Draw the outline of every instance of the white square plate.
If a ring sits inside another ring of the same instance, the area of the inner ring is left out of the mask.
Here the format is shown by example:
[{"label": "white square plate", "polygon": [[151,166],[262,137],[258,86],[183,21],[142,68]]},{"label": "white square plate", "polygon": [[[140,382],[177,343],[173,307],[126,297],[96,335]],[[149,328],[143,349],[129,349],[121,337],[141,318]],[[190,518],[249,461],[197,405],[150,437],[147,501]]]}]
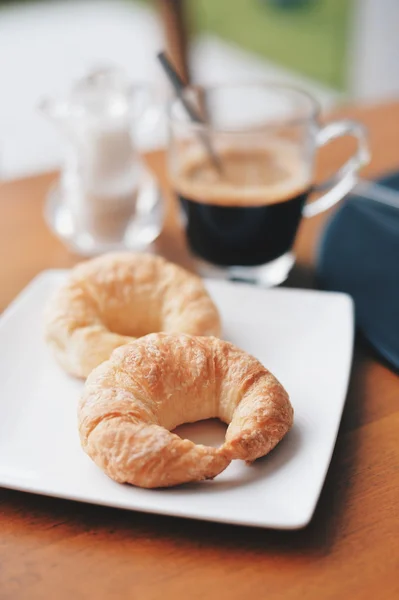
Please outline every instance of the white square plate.
[{"label": "white square plate", "polygon": [[[107,478],[81,450],[77,433],[76,406],[83,383],[66,375],[55,363],[43,340],[42,329],[42,311],[47,298],[65,276],[65,271],[47,271],[36,278],[5,313],[0,322],[0,485],[20,490],[120,508],[254,526],[290,529],[303,527],[310,521],[324,481],[334,446],[346,394],[352,354],[353,336],[353,309],[351,299],[344,294],[286,289],[264,290],[250,286],[209,280],[207,286],[222,314],[225,337],[255,356],[277,376],[289,392],[295,411],[295,423],[292,430],[270,455],[249,466],[236,460],[215,480],[163,490],[146,490],[118,484]],[[180,434],[202,443],[221,443],[224,431],[223,426],[213,422],[180,427]]]}]

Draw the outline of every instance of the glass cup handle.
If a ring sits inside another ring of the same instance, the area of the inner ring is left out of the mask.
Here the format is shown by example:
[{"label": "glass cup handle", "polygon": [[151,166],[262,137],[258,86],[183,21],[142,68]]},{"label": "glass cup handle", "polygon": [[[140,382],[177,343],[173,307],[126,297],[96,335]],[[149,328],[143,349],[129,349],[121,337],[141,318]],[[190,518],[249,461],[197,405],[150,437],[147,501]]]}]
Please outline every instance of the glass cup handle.
[{"label": "glass cup handle", "polygon": [[351,191],[356,184],[358,171],[370,161],[370,155],[368,147],[366,130],[363,125],[355,121],[349,120],[342,120],[330,123],[318,130],[316,138],[317,147],[321,147],[333,140],[348,135],[354,137],[358,144],[356,153],[329,179],[324,183],[313,186],[312,191],[317,192],[327,190],[321,197],[305,206],[303,212],[304,216],[311,217],[320,213],[328,209],[342,199],[347,193]]}]

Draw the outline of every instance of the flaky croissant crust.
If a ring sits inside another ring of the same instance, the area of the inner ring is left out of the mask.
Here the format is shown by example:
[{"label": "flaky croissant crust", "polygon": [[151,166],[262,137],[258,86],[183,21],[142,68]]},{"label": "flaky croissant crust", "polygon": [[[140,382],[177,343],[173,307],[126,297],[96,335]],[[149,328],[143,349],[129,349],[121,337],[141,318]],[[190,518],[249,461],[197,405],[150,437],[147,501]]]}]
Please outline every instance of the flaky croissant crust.
[{"label": "flaky croissant crust", "polygon": [[[212,478],[225,469],[232,459],[253,460],[268,453],[281,439],[293,424],[293,410],[286,391],[273,375],[255,358],[230,343],[214,337],[199,337],[182,334],[157,333],[145,336],[114,351],[109,360],[97,367],[87,379],[78,410],[79,433],[83,449],[106,474],[114,480],[148,488],[170,486],[186,482]],[[224,444],[219,448],[207,447],[182,439],[171,431],[180,424],[215,417],[229,424]]]},{"label": "flaky croissant crust", "polygon": [[87,377],[91,370],[109,357],[114,349],[150,332],[164,331],[169,332],[183,332],[195,335],[220,335],[220,320],[218,312],[200,278],[158,256],[146,254],[125,253],[111,253],[82,263],[72,270],[67,280],[50,301],[45,312],[45,337],[59,363],[68,373],[83,378]]}]

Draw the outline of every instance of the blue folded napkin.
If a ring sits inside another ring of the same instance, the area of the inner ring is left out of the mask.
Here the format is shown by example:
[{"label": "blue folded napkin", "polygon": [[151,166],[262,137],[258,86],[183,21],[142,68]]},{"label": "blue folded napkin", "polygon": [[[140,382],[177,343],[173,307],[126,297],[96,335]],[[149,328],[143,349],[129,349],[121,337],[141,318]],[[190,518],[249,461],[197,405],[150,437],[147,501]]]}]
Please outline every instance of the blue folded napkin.
[{"label": "blue folded napkin", "polygon": [[[345,200],[329,222],[323,234],[317,258],[317,275],[320,286],[329,290],[342,291],[351,295],[355,301],[356,321],[358,327],[380,355],[384,357],[395,369],[399,371],[399,208],[385,205],[357,195],[352,195]],[[399,172],[380,179],[379,184],[399,191]]]}]

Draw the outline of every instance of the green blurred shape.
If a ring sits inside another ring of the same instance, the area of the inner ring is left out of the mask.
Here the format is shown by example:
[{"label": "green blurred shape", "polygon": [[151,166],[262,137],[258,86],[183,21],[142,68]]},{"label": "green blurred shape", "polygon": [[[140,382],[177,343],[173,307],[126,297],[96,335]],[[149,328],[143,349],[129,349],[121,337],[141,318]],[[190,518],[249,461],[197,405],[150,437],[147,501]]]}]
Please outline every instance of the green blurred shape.
[{"label": "green blurred shape", "polygon": [[345,86],[346,60],[350,20],[351,0],[316,0],[300,1],[297,6],[279,5],[269,0],[186,0],[194,28],[200,31],[207,31],[239,46],[337,89],[343,90]]}]

